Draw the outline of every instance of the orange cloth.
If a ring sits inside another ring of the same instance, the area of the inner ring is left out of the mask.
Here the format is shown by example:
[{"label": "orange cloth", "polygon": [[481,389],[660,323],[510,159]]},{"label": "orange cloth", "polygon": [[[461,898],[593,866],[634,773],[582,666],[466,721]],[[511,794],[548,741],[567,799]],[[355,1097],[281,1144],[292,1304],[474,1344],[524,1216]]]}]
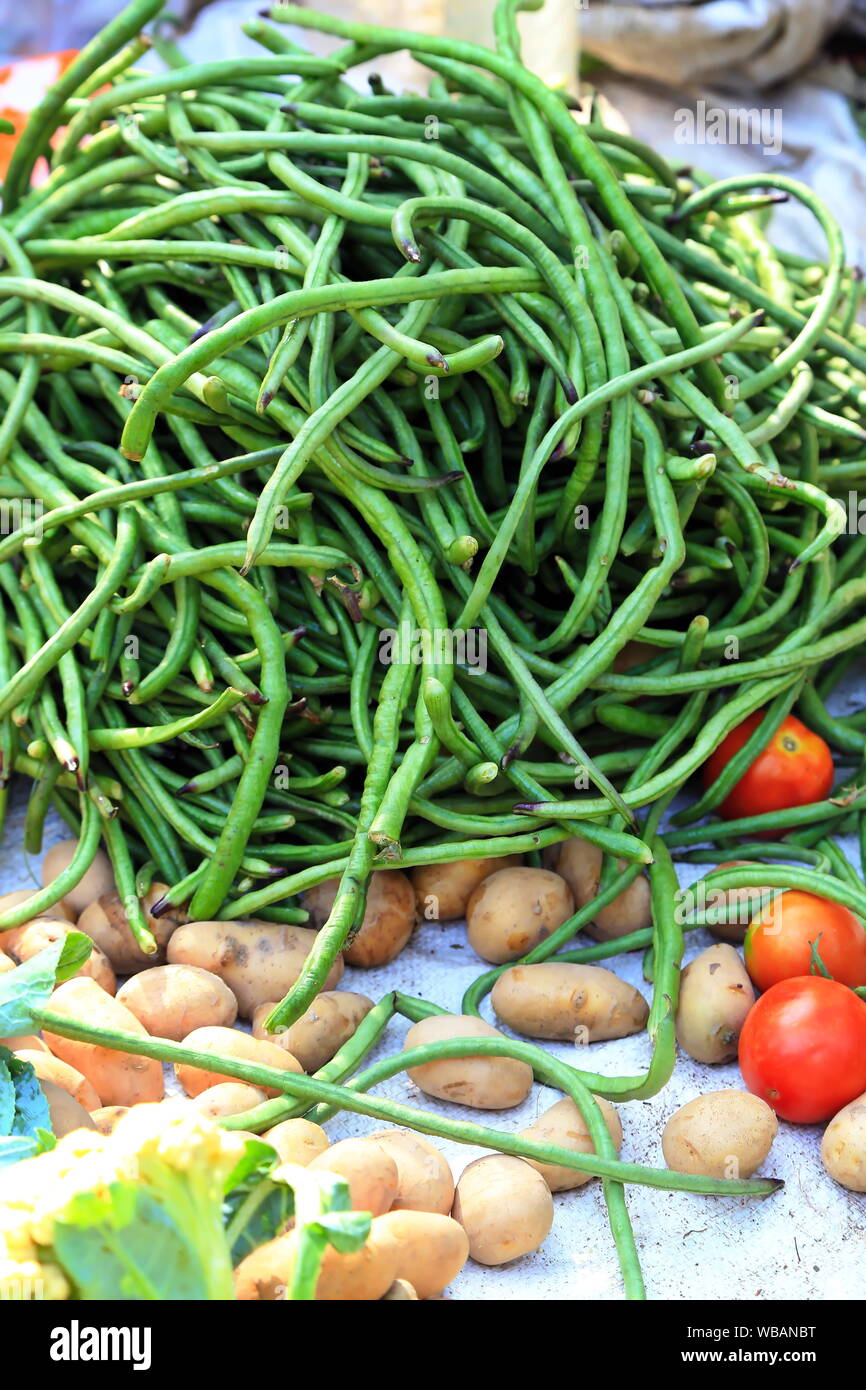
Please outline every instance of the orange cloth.
[{"label": "orange cloth", "polygon": [[4,179],[18,134],[25,126],[30,113],[38,104],[46,92],[57,80],[75,57],[78,50],[66,50],[59,53],[22,58],[0,68],[0,115],[15,126],[15,134],[0,134],[0,180]]}]

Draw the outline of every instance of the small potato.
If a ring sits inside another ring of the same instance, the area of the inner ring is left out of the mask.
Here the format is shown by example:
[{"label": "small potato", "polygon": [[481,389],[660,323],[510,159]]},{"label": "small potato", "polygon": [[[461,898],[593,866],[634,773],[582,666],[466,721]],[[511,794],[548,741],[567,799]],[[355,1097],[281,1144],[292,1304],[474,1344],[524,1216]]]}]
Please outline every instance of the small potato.
[{"label": "small potato", "polygon": [[226,1081],[210,1087],[198,1094],[191,1103],[198,1112],[214,1120],[243,1113],[266,1101],[267,1095],[263,1089],[246,1083],[235,1081]]},{"label": "small potato", "polygon": [[[12,954],[22,963],[78,929],[70,923],[47,919],[39,919],[26,926],[16,938]],[[91,978],[109,994],[114,995],[117,987],[116,976],[107,957],[94,942],[89,958],[73,978],[80,977]]]},{"label": "small potato", "polygon": [[[301,1073],[302,1068],[295,1058],[284,1049],[258,1039],[238,1030],[215,1026],[207,1026],[195,1030],[183,1040],[185,1045],[196,1050],[214,1053],[234,1060],[258,1064],[288,1072]],[[176,1063],[175,1072],[186,1094],[191,1097],[196,1097],[206,1090],[226,1080],[226,1072],[220,1072],[216,1064],[213,1070],[207,1070],[184,1063]],[[279,1088],[263,1088],[267,1097],[275,1097],[281,1094]]]},{"label": "small potato", "polygon": [[481,958],[492,963],[504,963],[521,957],[549,936],[574,913],[574,903],[570,888],[562,877],[548,870],[520,866],[499,870],[489,875],[471,894],[465,911],[470,944]]},{"label": "small potato", "polygon": [[504,1155],[491,1155],[470,1163],[458,1181],[452,1215],[465,1228],[469,1241],[469,1252],[473,1260],[488,1266],[498,1266],[537,1250],[550,1231],[554,1213],[551,1191],[542,1175],[520,1158]]},{"label": "small potato", "polygon": [[89,1081],[73,1066],[50,1054],[23,1049],[15,1053],[21,1060],[29,1062],[33,1067],[36,1075],[40,1082],[50,1082],[64,1091],[87,1112],[92,1112],[100,1108],[102,1104],[101,1098]]},{"label": "small potato", "polygon": [[42,1077],[40,1084],[48,1105],[52,1131],[58,1139],[80,1128],[98,1129],[98,1125],[92,1115],[62,1087]]},{"label": "small potato", "polygon": [[821,1146],[821,1160],[828,1174],[839,1184],[854,1192],[866,1192],[866,1095],[862,1095],[851,1102],[835,1115],[828,1125],[824,1133]]},{"label": "small potato", "polygon": [[[162,1064],[144,1056],[114,1050],[91,1043],[75,1041],[43,1030],[45,1039],[54,1054],[78,1069],[94,1086],[105,1105],[132,1105],[144,1101],[156,1102],[162,1099],[164,1092]],[[147,1031],[132,1013],[91,979],[80,977],[66,981],[57,988],[51,998],[51,1010],[70,1019],[116,1029],[146,1037]]]},{"label": "small potato", "polygon": [[266,1142],[272,1145],[278,1153],[281,1163],[289,1163],[307,1166],[327,1149],[330,1142],[326,1133],[319,1125],[301,1118],[293,1118],[281,1122],[259,1136]]},{"label": "small potato", "polygon": [[[778,890],[759,883],[755,886],[738,889],[718,890],[707,887],[707,907],[709,912],[715,907],[736,908],[736,912],[730,911],[731,922],[711,924],[709,929],[715,937],[735,943],[742,943],[751,920],[763,906],[767,904]],[[759,880],[763,865],[750,861],[733,860],[719,864],[718,869],[755,868],[757,881]]]},{"label": "small potato", "polygon": [[[115,889],[114,875],[109,858],[104,851],[98,850],[92,863],[80,881],[61,899],[77,917],[92,901],[103,894],[112,893]],[[74,839],[65,839],[48,848],[43,860],[41,874],[43,887],[53,883],[68,866],[78,848],[78,841]]]},{"label": "small potato", "polygon": [[[172,935],[167,952],[168,963],[200,966],[221,978],[236,997],[241,1018],[250,1018],[258,1005],[268,1001],[282,999],[297,979],[316,938],[316,932],[305,927],[239,919],[231,922],[196,922],[180,926]],[[325,989],[334,989],[344,970],[342,959],[338,957],[325,982]]]},{"label": "small potato", "polygon": [[[576,907],[583,908],[597,896],[602,868],[603,854],[599,847],[578,836],[549,847],[543,854],[545,864],[563,877],[572,891]],[[640,875],[605,907],[598,909],[593,921],[584,928],[587,935],[602,941],[615,939],[651,925],[651,904],[648,880],[644,875]],[[627,867],[626,861],[617,860],[617,869],[621,874]]]},{"label": "small potato", "polygon": [[695,1060],[706,1063],[722,1063],[737,1057],[739,1035],[747,1014],[755,1002],[755,991],[738,953],[732,945],[719,943],[704,950],[682,971],[676,1019],[677,1040],[682,1050]]},{"label": "small potato", "polygon": [[469,1255],[469,1239],[463,1227],[450,1216],[420,1211],[393,1210],[374,1219],[377,1237],[385,1233],[393,1238],[397,1249],[397,1278],[407,1280],[421,1300],[439,1294],[463,1268]]},{"label": "small potato", "polygon": [[626,1037],[645,1028],[649,1010],[646,1001],[639,992],[612,972],[600,967],[560,962],[545,962],[512,967],[499,977],[491,993],[491,1002],[498,1017],[515,1031],[531,1037],[574,1042],[581,1046],[590,1042]]},{"label": "small potato", "polygon": [[129,1113],[129,1107],[112,1105],[101,1107],[92,1112],[92,1118],[98,1131],[105,1135],[111,1134],[121,1119]]},{"label": "small potato", "polygon": [[393,1157],[374,1141],[367,1138],[351,1139],[339,1141],[311,1160],[308,1169],[335,1173],[344,1178],[349,1185],[352,1209],[369,1212],[377,1216],[389,1211],[398,1190],[398,1171]]},{"label": "small potato", "polygon": [[[358,1251],[341,1254],[332,1246],[326,1247],[317,1283],[316,1301],[368,1301],[381,1299],[396,1279],[398,1252],[396,1243],[389,1231],[375,1232],[375,1221],[367,1241]],[[292,1276],[298,1245],[298,1232],[291,1231],[255,1250],[242,1261],[235,1272],[236,1293],[239,1301],[260,1300],[270,1301],[283,1299]]]},{"label": "small potato", "polygon": [[168,964],[144,970],[133,976],[121,987],[117,997],[139,1020],[151,1035],[180,1041],[195,1029],[206,1026],[229,1026],[235,1022],[237,1015],[237,1001],[229,988],[219,977],[200,967],[176,964]]},{"label": "small potato", "polygon": [[291,1025],[275,1034],[267,1033],[264,1028],[265,1021],[276,1005],[276,1001],[262,1003],[255,1008],[252,1017],[252,1031],[254,1036],[287,1048],[298,1060],[306,1072],[311,1073],[325,1065],[354,1033],[362,1020],[373,1006],[373,1001],[365,996],[347,991],[320,992],[306,1012]]},{"label": "small potato", "polygon": [[8,973],[12,971],[16,968],[16,963],[8,956],[4,952],[0,952],[0,974],[4,973]]},{"label": "small potato", "polygon": [[[522,1103],[531,1091],[533,1076],[531,1067],[525,1062],[505,1056],[464,1056],[428,1062],[408,1069],[409,1078],[425,1093],[440,1099],[481,1109],[497,1110],[510,1108]],[[449,1014],[429,1017],[413,1025],[407,1033],[403,1050],[452,1038],[503,1038],[502,1034],[485,1021],[474,1016]]]},{"label": "small potato", "polygon": [[408,1281],[397,1278],[380,1301],[418,1301],[418,1295],[412,1286]]},{"label": "small potato", "polygon": [[[537,1142],[554,1144],[578,1153],[593,1154],[596,1150],[581,1112],[569,1097],[565,1097],[547,1110],[530,1126],[520,1131],[520,1136]],[[527,1158],[526,1161],[543,1176],[552,1192],[571,1190],[591,1181],[593,1175],[569,1168],[563,1165],[548,1164]],[[622,1145],[622,1128],[617,1110],[606,1099],[595,1097],[618,1154]]]},{"label": "small potato", "polygon": [[718,1178],[749,1178],[767,1157],[778,1130],[777,1118],[772,1109],[760,1098],[744,1091],[723,1090],[700,1095],[682,1107],[669,1119],[662,1136],[662,1149],[667,1166],[676,1171]]},{"label": "small potato", "polygon": [[[21,889],[0,895],[0,915],[20,906],[34,897],[39,889]],[[41,918],[46,918],[74,922],[77,915],[62,900],[51,906],[35,912],[28,922]],[[0,940],[3,950],[9,952],[14,935],[21,928],[14,928],[0,933]]]},{"label": "small potato", "polygon": [[445,922],[465,917],[468,902],[475,889],[493,872],[517,866],[522,862],[519,854],[506,856],[469,859],[432,865],[424,865],[412,869],[410,875],[415,893],[418,916],[424,920]]},{"label": "small potato", "polygon": [[[368,887],[364,916],[359,931],[343,953],[347,963],[358,968],[374,968],[389,963],[403,950],[411,935],[416,922],[415,897],[411,880],[400,870],[376,870],[371,876]],[[333,905],[340,881],[337,877],[328,879],[308,890],[303,896],[303,906],[309,912],[312,925],[318,929],[325,923]]]},{"label": "small potato", "polygon": [[40,1035],[32,1034],[0,1038],[0,1047],[5,1047],[14,1053],[23,1050],[32,1051],[40,1051],[50,1055],[50,1050]]},{"label": "small potato", "polygon": [[376,1131],[366,1137],[376,1142],[390,1154],[397,1166],[398,1186],[391,1210],[409,1210],[447,1215],[451,1210],[454,1194],[454,1181],[450,1166],[442,1153],[426,1137],[406,1129],[393,1128]]},{"label": "small potato", "polygon": [[116,891],[103,894],[85,908],[78,918],[77,928],[90,936],[103,951],[118,974],[130,974],[160,964],[165,960],[167,943],[178,926],[187,919],[180,909],[171,909],[159,917],[153,917],[149,909],[168,891],[166,884],[154,883],[141,901],[149,928],[156,940],[158,949],[153,955],[146,955],[138,945],[132,933],[123,903]]}]

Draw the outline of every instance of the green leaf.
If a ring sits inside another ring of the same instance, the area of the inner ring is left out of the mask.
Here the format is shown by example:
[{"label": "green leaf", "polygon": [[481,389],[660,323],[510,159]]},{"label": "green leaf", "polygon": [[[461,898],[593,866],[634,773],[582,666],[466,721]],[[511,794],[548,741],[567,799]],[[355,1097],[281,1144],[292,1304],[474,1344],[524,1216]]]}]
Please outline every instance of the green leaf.
[{"label": "green leaf", "polygon": [[11,1073],[15,1100],[15,1112],[10,1133],[17,1135],[37,1136],[39,1130],[51,1132],[51,1119],[48,1104],[32,1064],[1,1048],[0,1055],[7,1053],[2,1059]]},{"label": "green leaf", "polygon": [[6,1166],[36,1155],[39,1151],[39,1145],[33,1137],[27,1136],[8,1136],[0,1138],[0,1169]]},{"label": "green leaf", "polygon": [[16,1103],[15,1088],[10,1068],[6,1059],[11,1055],[6,1048],[0,1050],[0,1135],[4,1136],[12,1134],[14,1122]]},{"label": "green leaf", "polygon": [[230,1177],[223,1206],[223,1219],[227,1239],[230,1243],[232,1264],[236,1266],[250,1252],[280,1234],[294,1214],[294,1195],[290,1186],[271,1180],[270,1173],[278,1163],[274,1150],[266,1144],[248,1141],[245,1154]]},{"label": "green leaf", "polygon": [[76,1296],[82,1301],[208,1301],[208,1286],[205,1272],[195,1249],[158,1201],[146,1190],[127,1183],[113,1183],[100,1192],[77,1193],[65,1210],[61,1221],[54,1222],[54,1250],[58,1260],[76,1287]]},{"label": "green leaf", "polygon": [[0,1035],[10,1037],[33,1032],[32,1010],[45,1005],[57,983],[75,974],[86,961],[92,948],[92,940],[82,933],[73,932],[61,942],[57,942],[41,951],[13,970],[0,975]]},{"label": "green leaf", "polygon": [[350,1211],[322,1215],[314,1225],[326,1236],[328,1241],[341,1253],[349,1253],[357,1250],[363,1246],[370,1233],[372,1217],[370,1212]]}]

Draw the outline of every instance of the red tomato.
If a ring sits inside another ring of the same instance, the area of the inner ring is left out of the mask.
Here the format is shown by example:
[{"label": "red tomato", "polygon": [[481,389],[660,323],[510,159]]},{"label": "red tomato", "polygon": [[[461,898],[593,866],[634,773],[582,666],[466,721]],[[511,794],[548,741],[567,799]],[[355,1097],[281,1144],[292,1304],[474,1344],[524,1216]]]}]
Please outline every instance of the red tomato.
[{"label": "red tomato", "polygon": [[766,1101],[781,1118],[798,1123],[817,1123],[828,1119],[866,1090],[866,1003],[846,986],[820,976],[801,976],[777,983],[761,996],[747,1015],[739,1038],[739,1063],[746,1088]]},{"label": "red tomato", "polygon": [[846,907],[815,895],[797,890],[788,890],[778,896],[753,918],[745,937],[744,952],[748,973],[759,990],[765,991],[782,980],[812,973],[812,944],[816,946],[821,961],[834,980],[853,988],[866,985],[866,931],[857,918]]},{"label": "red tomato", "polygon": [[[809,730],[795,717],[788,715],[766,747],[755,759],[718,808],[718,813],[727,820],[786,809],[825,799],[833,787],[834,769],[830,749],[823,739]],[[763,718],[764,712],[758,710],[728,734],[705,764],[703,786],[708,787],[720,774],[731,759],[742,747]]]}]

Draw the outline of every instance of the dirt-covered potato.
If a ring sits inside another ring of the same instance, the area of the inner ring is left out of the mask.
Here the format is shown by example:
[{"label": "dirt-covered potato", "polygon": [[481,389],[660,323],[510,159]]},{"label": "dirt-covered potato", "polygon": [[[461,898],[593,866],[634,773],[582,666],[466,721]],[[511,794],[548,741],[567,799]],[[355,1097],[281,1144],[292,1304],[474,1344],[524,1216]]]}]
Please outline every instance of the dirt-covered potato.
[{"label": "dirt-covered potato", "polygon": [[[578,1153],[592,1154],[596,1152],[585,1121],[576,1105],[569,1097],[565,1097],[547,1110],[529,1126],[520,1132],[521,1136],[537,1142],[554,1144]],[[526,1161],[541,1174],[553,1192],[571,1190],[591,1181],[592,1175],[561,1165],[549,1164],[527,1159]],[[616,1109],[606,1099],[595,1097],[618,1154],[622,1145],[622,1126]]]},{"label": "dirt-covered potato", "polygon": [[302,1118],[292,1118],[279,1123],[259,1136],[277,1150],[281,1162],[307,1166],[328,1148],[329,1142],[327,1134],[319,1125]]},{"label": "dirt-covered potato", "polygon": [[[164,1090],[162,1065],[153,1059],[59,1036],[43,1029],[45,1039],[54,1054],[74,1066],[90,1080],[102,1099],[102,1104],[132,1105],[145,1101],[155,1102],[163,1098]],[[52,1011],[67,1018],[147,1037],[147,1031],[139,1021],[124,1005],[100,988],[93,980],[81,977],[68,980],[56,989],[51,1000]]]},{"label": "dirt-covered potato", "polygon": [[418,1211],[393,1210],[374,1219],[378,1239],[385,1233],[394,1240],[397,1251],[397,1278],[407,1280],[421,1300],[440,1293],[462,1269],[469,1255],[469,1239],[463,1227],[449,1215]]},{"label": "dirt-covered potato", "polygon": [[[384,965],[396,958],[408,942],[416,923],[415,894],[409,877],[400,870],[376,870],[370,877],[363,920],[360,929],[343,953],[347,963],[358,968],[373,968]],[[303,907],[309,912],[312,926],[318,929],[325,923],[333,906],[340,880],[334,876],[304,892]]]},{"label": "dirt-covered potato", "polygon": [[64,1088],[44,1078],[39,1081],[48,1106],[52,1132],[58,1140],[77,1129],[84,1128],[94,1129],[98,1128],[95,1118],[81,1103],[73,1098]]},{"label": "dirt-covered potato", "polygon": [[714,907],[724,907],[737,910],[729,912],[733,920],[726,923],[717,923],[710,925],[709,929],[714,936],[738,944],[743,942],[752,917],[769,901],[777,890],[759,883],[763,865],[750,861],[734,860],[720,863],[718,869],[755,868],[756,886],[737,889],[719,890],[707,885],[707,908],[710,913]]},{"label": "dirt-covered potato", "polygon": [[491,1155],[471,1162],[458,1180],[452,1215],[463,1227],[469,1239],[469,1252],[473,1260],[488,1266],[498,1266],[538,1249],[548,1235],[553,1221],[554,1209],[550,1188],[542,1175],[522,1159],[506,1155]]},{"label": "dirt-covered potato", "polygon": [[223,1117],[241,1114],[263,1103],[267,1098],[265,1091],[258,1087],[238,1081],[224,1081],[201,1092],[190,1102],[195,1109],[209,1118],[216,1120]]},{"label": "dirt-covered potato", "polygon": [[[29,924],[17,934],[12,951],[18,962],[22,963],[78,929],[70,923],[57,920],[42,918]],[[104,953],[94,941],[89,958],[75,976],[91,978],[108,993],[114,995],[117,987],[116,977],[111,965]]]},{"label": "dirt-covered potato", "polygon": [[118,974],[127,975],[163,963],[166,958],[166,946],[172,934],[182,922],[186,922],[186,914],[174,907],[159,917],[154,917],[150,910],[168,891],[166,884],[154,883],[141,901],[148,927],[157,942],[157,952],[149,956],[139,947],[131,931],[124,905],[119,895],[113,891],[100,896],[83,910],[77,922],[78,929],[91,937],[105,954]]},{"label": "dirt-covered potato", "polygon": [[[326,1247],[317,1283],[316,1301],[368,1301],[381,1299],[393,1283],[397,1273],[398,1249],[390,1231],[377,1232],[373,1221],[369,1238],[359,1250],[341,1255],[332,1245]],[[291,1280],[298,1249],[298,1236],[294,1230],[255,1250],[242,1261],[234,1273],[238,1301],[261,1300],[265,1301],[282,1300]]]},{"label": "dirt-covered potato", "polygon": [[[221,978],[236,997],[241,1018],[250,1018],[258,1004],[282,999],[297,979],[315,940],[316,932],[306,927],[240,919],[232,922],[220,921],[196,922],[180,926],[172,935],[167,952],[168,963],[200,966]],[[344,970],[342,958],[338,957],[325,982],[325,989],[334,989]]]},{"label": "dirt-covered potato", "polygon": [[[192,1031],[183,1041],[189,1048],[244,1062],[253,1063],[283,1071],[298,1073],[303,1072],[300,1064],[287,1050],[255,1038],[240,1030],[218,1026],[205,1026]],[[175,1063],[175,1072],[186,1094],[194,1098],[209,1088],[233,1078],[220,1071],[215,1059],[214,1069],[206,1069],[184,1063]],[[275,1097],[281,1093],[278,1088],[262,1087],[267,1097]]]},{"label": "dirt-covered potato", "polygon": [[[63,898],[63,902],[76,917],[92,902],[101,895],[113,892],[115,888],[114,876],[110,860],[104,851],[98,850],[92,863],[80,881]],[[42,863],[41,878],[43,887],[53,883],[69,865],[78,848],[78,841],[74,839],[65,839],[48,848]]]},{"label": "dirt-covered potato", "polygon": [[391,1155],[375,1141],[368,1138],[353,1138],[343,1140],[327,1148],[307,1165],[310,1169],[332,1172],[344,1177],[349,1185],[352,1209],[370,1211],[375,1217],[390,1210],[398,1189],[398,1175],[396,1163]]},{"label": "dirt-covered potato", "polygon": [[424,1136],[406,1129],[393,1128],[373,1132],[367,1137],[374,1140],[390,1154],[397,1166],[398,1186],[391,1210],[408,1210],[437,1213],[444,1216],[450,1213],[454,1194],[454,1181],[450,1166],[442,1153]]},{"label": "dirt-covered potato", "polygon": [[[505,1056],[462,1056],[428,1062],[408,1069],[409,1078],[425,1093],[440,1099],[481,1109],[507,1109],[522,1103],[530,1092],[533,1078],[531,1067],[525,1062]],[[411,1027],[404,1040],[404,1050],[452,1038],[501,1038],[505,1036],[485,1021],[472,1015],[447,1015],[433,1016],[422,1020]]]},{"label": "dirt-covered potato", "polygon": [[418,914],[422,920],[446,922],[464,917],[470,897],[483,880],[496,871],[518,866],[522,861],[519,855],[469,859],[413,868],[410,874],[415,893]]},{"label": "dirt-covered potato", "polygon": [[676,1111],[667,1124],[662,1136],[662,1150],[668,1167],[681,1172],[719,1178],[746,1178],[752,1175],[767,1157],[778,1130],[776,1115],[764,1101],[748,1092],[733,1090],[722,1090],[698,1096]]},{"label": "dirt-covered potato", "polygon": [[828,1125],[824,1133],[821,1146],[821,1158],[826,1171],[836,1182],[854,1192],[866,1192],[866,1095],[862,1095],[851,1102],[835,1115]]},{"label": "dirt-covered potato", "polygon": [[536,964],[516,966],[500,975],[491,993],[491,1002],[498,1018],[516,1031],[528,1036],[585,1044],[590,1042],[624,1037],[641,1031],[645,1026],[649,1011],[646,1001],[636,989],[610,971],[600,967],[562,962],[544,962]]},{"label": "dirt-covered potato", "polygon": [[117,997],[139,1020],[150,1034],[179,1042],[195,1029],[206,1026],[231,1026],[237,1017],[237,1002],[231,990],[219,977],[200,967],[177,964],[167,964],[142,971],[130,977],[118,992]]},{"label": "dirt-covered potato", "polygon": [[545,939],[574,913],[574,904],[571,890],[561,876],[548,870],[519,866],[498,870],[486,877],[471,895],[465,911],[470,944],[481,958],[495,964],[518,959]]},{"label": "dirt-covered potato", "polygon": [[747,1014],[755,1002],[755,991],[738,953],[731,944],[718,943],[704,950],[682,971],[676,1019],[677,1040],[682,1050],[695,1060],[706,1063],[722,1063],[737,1057],[739,1035]]},{"label": "dirt-covered potato", "polygon": [[61,1089],[90,1114],[102,1106],[101,1098],[89,1080],[73,1066],[50,1054],[37,1050],[20,1049],[15,1053],[21,1060],[29,1062],[33,1067],[36,1075],[40,1082],[50,1082]]},{"label": "dirt-covered potato", "polygon": [[[576,908],[583,908],[597,896],[602,869],[603,855],[599,847],[578,836],[548,847],[544,852],[544,863],[564,878],[572,892]],[[652,921],[649,882],[642,873],[618,894],[611,903],[597,911],[593,921],[583,928],[587,934],[599,940],[610,940],[650,926]],[[617,860],[617,869],[620,874],[628,867],[625,861]]]},{"label": "dirt-covered potato", "polygon": [[92,1118],[98,1131],[105,1135],[110,1135],[122,1118],[129,1113],[129,1107],[112,1105],[98,1108],[92,1112]]},{"label": "dirt-covered potato", "polygon": [[252,1017],[252,1032],[254,1036],[287,1048],[310,1074],[326,1064],[354,1033],[362,1020],[373,1006],[373,1001],[363,995],[346,991],[321,992],[306,1012],[291,1025],[274,1034],[265,1031],[264,1024],[269,1015],[276,1006],[277,1000],[262,1003],[254,1009]]}]

